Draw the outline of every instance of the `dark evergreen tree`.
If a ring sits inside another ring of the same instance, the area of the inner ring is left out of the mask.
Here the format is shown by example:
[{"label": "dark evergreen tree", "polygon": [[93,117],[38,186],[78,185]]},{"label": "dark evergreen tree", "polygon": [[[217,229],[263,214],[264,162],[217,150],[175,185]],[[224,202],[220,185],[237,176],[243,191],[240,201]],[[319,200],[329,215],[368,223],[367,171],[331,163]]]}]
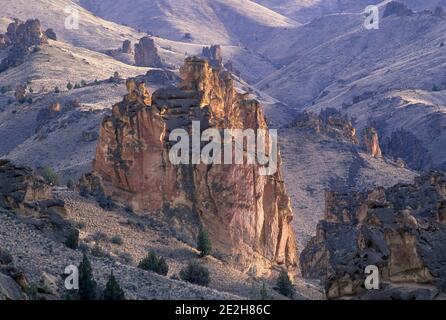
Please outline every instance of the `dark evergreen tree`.
[{"label": "dark evergreen tree", "polygon": [[79,266],[79,298],[82,300],[95,300],[97,296],[97,285],[93,277],[92,271],[91,264],[87,256],[84,253],[83,259]]},{"label": "dark evergreen tree", "polygon": [[201,257],[205,257],[211,254],[212,249],[212,245],[209,236],[207,229],[201,228],[198,235],[197,244],[197,248],[200,252]]},{"label": "dark evergreen tree", "polygon": [[282,271],[279,276],[277,280],[277,282],[278,292],[283,295],[291,299],[293,299],[294,298],[295,290],[292,282],[287,272],[286,271]]},{"label": "dark evergreen tree", "polygon": [[106,285],[106,287],[103,293],[103,299],[105,300],[112,301],[121,300],[125,300],[125,294],[123,290],[122,290],[113,273],[111,273],[111,274]]}]

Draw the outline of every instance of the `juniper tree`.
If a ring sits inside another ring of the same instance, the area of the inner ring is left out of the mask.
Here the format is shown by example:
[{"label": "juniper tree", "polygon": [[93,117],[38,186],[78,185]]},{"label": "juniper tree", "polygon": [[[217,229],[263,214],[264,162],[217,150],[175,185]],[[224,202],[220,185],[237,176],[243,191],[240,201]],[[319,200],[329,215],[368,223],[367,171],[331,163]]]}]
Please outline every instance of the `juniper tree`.
[{"label": "juniper tree", "polygon": [[122,290],[120,286],[112,272],[110,276],[106,285],[106,287],[103,293],[103,299],[108,301],[125,300],[125,298],[126,300],[124,291]]},{"label": "juniper tree", "polygon": [[206,229],[202,228],[201,228],[198,235],[197,243],[197,247],[200,252],[201,257],[205,257],[211,254],[212,248],[211,240],[210,240],[208,231]]},{"label": "juniper tree", "polygon": [[87,256],[84,253],[83,259],[79,266],[79,298],[82,300],[96,300],[96,295],[97,285],[93,277],[91,264]]},{"label": "juniper tree", "polygon": [[292,282],[287,272],[286,271],[282,271],[279,276],[277,280],[277,282],[278,292],[283,295],[291,299],[293,299],[294,298],[295,290]]}]

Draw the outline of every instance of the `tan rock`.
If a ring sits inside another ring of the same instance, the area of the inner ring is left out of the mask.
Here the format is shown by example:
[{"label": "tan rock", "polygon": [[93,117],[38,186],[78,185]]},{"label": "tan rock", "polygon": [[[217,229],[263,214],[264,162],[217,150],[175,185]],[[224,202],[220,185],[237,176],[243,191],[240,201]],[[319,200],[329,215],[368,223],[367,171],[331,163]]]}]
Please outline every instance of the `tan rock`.
[{"label": "tan rock", "polygon": [[[242,270],[256,269],[260,272],[275,263],[293,267],[297,262],[295,237],[291,228],[292,212],[280,170],[272,176],[259,175],[260,166],[256,164],[230,165],[173,165],[167,156],[171,144],[167,137],[173,129],[183,128],[189,131],[192,121],[200,121],[202,127],[252,129],[268,128],[259,102],[247,99],[236,92],[229,74],[211,68],[207,60],[188,58],[181,70],[182,82],[179,88],[171,87],[158,90],[151,96],[144,84],[129,80],[127,84],[128,94],[123,101],[113,107],[112,116],[105,119],[101,127],[99,141],[93,167],[94,175],[99,176],[105,193],[116,201],[130,206],[138,212],[146,214],[186,211],[196,215],[199,223],[209,231],[215,252]],[[183,223],[186,230],[191,225],[197,230],[197,222],[187,221]]]},{"label": "tan rock", "polygon": [[379,138],[378,133],[375,128],[371,127],[367,127],[364,131],[364,142],[367,150],[369,154],[371,154],[373,157],[378,158],[382,157],[382,153],[379,142]]}]

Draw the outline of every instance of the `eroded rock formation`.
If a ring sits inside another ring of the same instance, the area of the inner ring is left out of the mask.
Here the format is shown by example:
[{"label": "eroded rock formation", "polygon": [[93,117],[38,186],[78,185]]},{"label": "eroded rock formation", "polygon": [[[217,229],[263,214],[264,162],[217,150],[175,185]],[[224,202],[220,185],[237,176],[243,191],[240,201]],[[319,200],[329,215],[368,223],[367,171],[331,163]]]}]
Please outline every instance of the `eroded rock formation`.
[{"label": "eroded rock formation", "polygon": [[153,67],[158,68],[162,67],[161,59],[158,53],[158,50],[153,39],[147,36],[140,39],[139,43],[135,44],[135,65],[143,67]]},{"label": "eroded rock formation", "polygon": [[0,159],[0,207],[15,213],[19,218],[23,218],[26,222],[34,225],[41,230],[45,230],[55,239],[61,241],[65,241],[68,236],[76,231],[69,221],[63,220],[66,214],[64,202],[53,197],[51,188],[44,183],[43,179],[34,174],[30,168],[13,165],[10,161]]},{"label": "eroded rock formation", "polygon": [[376,158],[378,158],[382,157],[382,154],[379,142],[379,138],[378,133],[375,128],[371,127],[366,127],[364,130],[364,142],[367,152],[371,155]]},{"label": "eroded rock formation", "polygon": [[35,19],[36,20],[28,20],[24,23],[18,20],[16,20],[8,26],[7,33],[3,36],[5,44],[10,47],[8,56],[0,62],[0,73],[9,68],[17,66],[23,63],[27,57],[33,50],[34,47],[48,43],[48,38],[42,30],[41,24],[39,20]]},{"label": "eroded rock formation", "polygon": [[114,200],[125,205],[131,205],[135,211],[146,214],[158,212],[172,219],[172,228],[178,225],[181,230],[191,230],[192,242],[200,225],[204,226],[209,232],[216,254],[241,269],[259,272],[273,263],[293,267],[297,263],[295,238],[291,228],[292,212],[280,170],[271,176],[263,176],[259,173],[261,166],[257,164],[229,165],[218,164],[174,165],[169,160],[168,153],[172,144],[169,140],[169,132],[181,127],[190,133],[192,121],[200,121],[202,130],[209,128],[266,129],[267,125],[261,107],[257,101],[246,99],[246,95],[237,93],[229,73],[211,68],[206,59],[188,58],[181,70],[182,82],[177,88],[172,86],[158,90],[151,95],[143,83],[132,80],[127,81],[128,92],[123,101],[113,107],[112,116],[106,118],[102,125],[93,168],[94,174],[84,179],[84,185],[94,181],[94,187],[83,186],[85,190],[94,189],[96,193],[104,192]]},{"label": "eroded rock formation", "polygon": [[213,45],[209,47],[203,47],[202,52],[202,54],[203,58],[207,59],[213,68],[221,68],[223,64],[222,52],[221,47],[220,45]]},{"label": "eroded rock formation", "polygon": [[335,109],[327,109],[322,111],[319,115],[310,112],[306,112],[299,114],[290,126],[304,129],[313,130],[318,134],[326,135],[332,138],[354,144],[358,144],[358,139],[356,134],[356,130],[352,124],[347,118],[343,116]]},{"label": "eroded rock formation", "polygon": [[[446,290],[446,267],[444,263],[446,256],[446,175],[434,172],[417,178],[412,185],[400,184],[387,189],[379,188],[367,193],[351,193],[347,194],[328,192],[326,198],[326,208],[325,219],[319,223],[316,235],[309,243],[301,256],[301,269],[304,277],[322,279],[329,299],[350,296],[376,298],[412,298],[435,297],[438,293]],[[379,267],[381,280],[381,290],[373,292],[364,292],[365,268],[370,265]],[[418,285],[432,285],[428,293]]]},{"label": "eroded rock formation", "polygon": [[133,51],[131,45],[132,44],[130,40],[125,40],[123,43],[121,51],[124,53],[129,54],[133,53]]}]

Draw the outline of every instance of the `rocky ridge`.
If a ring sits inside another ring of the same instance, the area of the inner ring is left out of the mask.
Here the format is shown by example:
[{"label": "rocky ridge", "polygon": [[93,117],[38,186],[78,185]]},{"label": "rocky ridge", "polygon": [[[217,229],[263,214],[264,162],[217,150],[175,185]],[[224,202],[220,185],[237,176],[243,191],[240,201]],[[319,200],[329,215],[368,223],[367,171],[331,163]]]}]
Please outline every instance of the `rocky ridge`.
[{"label": "rocky ridge", "polygon": [[[327,298],[332,299],[345,297],[391,299],[417,298],[419,299],[434,298],[446,290],[445,280],[446,272],[445,265],[446,209],[446,178],[444,174],[433,172],[416,178],[414,184],[399,184],[390,188],[377,188],[369,192],[354,192],[350,193],[326,192],[325,219],[318,224],[316,235],[308,244],[301,256],[301,269],[304,277],[321,279],[325,286]],[[365,268],[372,264],[379,268],[381,283],[380,290],[372,292],[364,290]]]}]

